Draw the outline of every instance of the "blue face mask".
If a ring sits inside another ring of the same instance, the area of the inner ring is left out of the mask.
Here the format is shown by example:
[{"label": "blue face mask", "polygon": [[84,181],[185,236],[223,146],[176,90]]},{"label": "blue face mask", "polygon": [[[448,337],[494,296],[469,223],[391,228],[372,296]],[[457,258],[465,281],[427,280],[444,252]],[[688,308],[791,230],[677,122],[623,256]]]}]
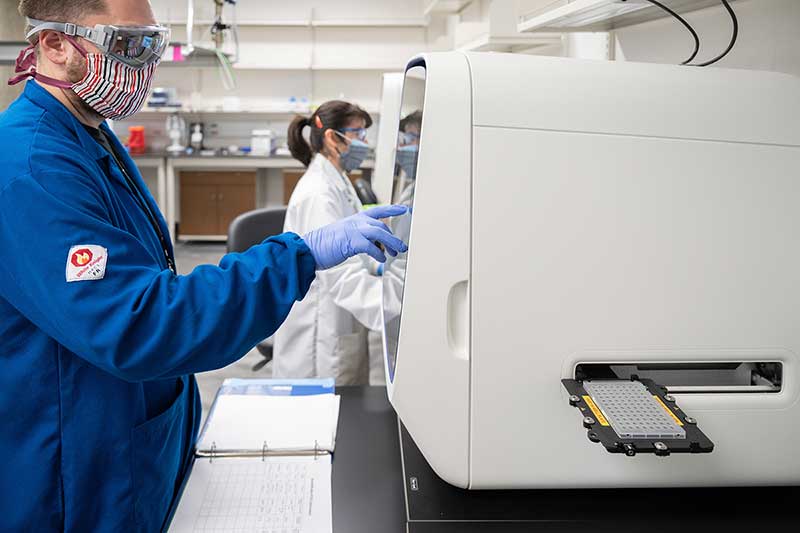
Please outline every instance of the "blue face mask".
[{"label": "blue face mask", "polygon": [[397,163],[403,170],[409,180],[416,180],[416,174],[418,158],[418,153],[419,145],[407,145],[397,149],[396,160],[397,158]]},{"label": "blue face mask", "polygon": [[338,134],[349,142],[348,149],[340,154],[340,165],[345,172],[350,172],[359,168],[370,153],[370,148],[368,144],[358,139],[348,139],[343,135],[338,132],[335,132]]}]

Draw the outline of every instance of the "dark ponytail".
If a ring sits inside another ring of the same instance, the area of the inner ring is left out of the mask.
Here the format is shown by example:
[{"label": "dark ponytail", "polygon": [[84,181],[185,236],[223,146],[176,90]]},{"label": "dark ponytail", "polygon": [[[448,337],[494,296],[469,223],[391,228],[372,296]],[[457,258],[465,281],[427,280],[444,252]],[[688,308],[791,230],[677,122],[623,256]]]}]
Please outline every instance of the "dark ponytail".
[{"label": "dark ponytail", "polygon": [[302,163],[307,168],[310,164],[313,156],[311,148],[303,136],[303,129],[310,124],[310,119],[302,116],[296,116],[291,123],[288,129],[287,142],[290,151],[293,157]]},{"label": "dark ponytail", "polygon": [[[371,116],[365,110],[354,104],[337,100],[333,100],[323,104],[309,117],[296,116],[288,128],[287,143],[293,157],[308,167],[314,155],[323,149],[324,132],[328,129],[339,130],[346,127],[352,120],[363,119],[365,123],[365,128],[369,128],[373,123]],[[311,128],[310,143],[303,137],[303,129],[308,126]]]}]

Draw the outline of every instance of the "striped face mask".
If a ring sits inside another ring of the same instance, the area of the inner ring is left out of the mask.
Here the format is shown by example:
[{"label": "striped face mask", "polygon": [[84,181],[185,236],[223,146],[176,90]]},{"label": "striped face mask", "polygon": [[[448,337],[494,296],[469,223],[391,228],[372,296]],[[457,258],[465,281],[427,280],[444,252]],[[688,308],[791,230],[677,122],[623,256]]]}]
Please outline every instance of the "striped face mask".
[{"label": "striped face mask", "polygon": [[122,120],[136,114],[142,107],[149,93],[158,61],[149,64],[139,69],[135,68],[103,54],[88,53],[74,38],[66,34],[67,39],[87,61],[87,72],[83,79],[74,84],[49,77],[36,72],[34,44],[21,52],[16,63],[16,76],[9,81],[9,86],[31,77],[42,83],[64,89],[70,89],[90,107],[106,119],[115,120]]}]

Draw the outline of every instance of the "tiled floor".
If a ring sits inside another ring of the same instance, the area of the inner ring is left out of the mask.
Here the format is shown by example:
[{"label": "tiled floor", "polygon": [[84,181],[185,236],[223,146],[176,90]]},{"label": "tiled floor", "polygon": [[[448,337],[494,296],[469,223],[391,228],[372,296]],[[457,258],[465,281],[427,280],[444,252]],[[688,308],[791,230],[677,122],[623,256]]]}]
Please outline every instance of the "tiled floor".
[{"label": "tiled floor", "polygon": [[[204,416],[206,414],[218,388],[226,378],[237,377],[271,377],[271,364],[268,364],[257,372],[253,372],[252,368],[257,363],[262,360],[262,356],[254,350],[239,361],[219,370],[203,373],[196,375],[199,386],[203,405]],[[186,274],[190,272],[197,266],[203,264],[217,264],[225,251],[225,244],[177,243],[175,247],[176,262],[179,274]]]}]

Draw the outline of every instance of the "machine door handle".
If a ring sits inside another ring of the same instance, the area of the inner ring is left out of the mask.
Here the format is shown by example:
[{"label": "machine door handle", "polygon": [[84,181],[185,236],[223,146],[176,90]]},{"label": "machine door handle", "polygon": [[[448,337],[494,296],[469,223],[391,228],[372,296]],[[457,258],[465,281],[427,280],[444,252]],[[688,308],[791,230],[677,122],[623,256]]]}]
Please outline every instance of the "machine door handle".
[{"label": "machine door handle", "polygon": [[468,349],[469,339],[469,285],[468,281],[460,281],[452,286],[448,294],[447,303],[447,336],[448,344],[453,354],[462,359],[469,359],[469,353]]}]

